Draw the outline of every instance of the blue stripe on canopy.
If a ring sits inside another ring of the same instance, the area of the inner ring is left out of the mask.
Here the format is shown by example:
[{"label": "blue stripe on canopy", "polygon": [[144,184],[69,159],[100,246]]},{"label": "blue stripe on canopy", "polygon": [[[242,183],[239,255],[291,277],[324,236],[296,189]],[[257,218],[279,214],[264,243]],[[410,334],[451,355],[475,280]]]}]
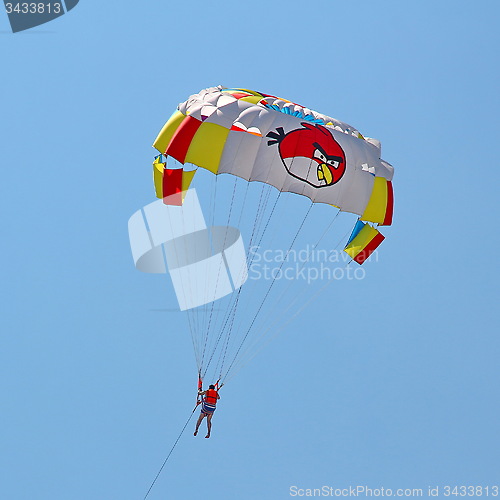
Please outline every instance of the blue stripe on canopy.
[{"label": "blue stripe on canopy", "polygon": [[360,220],[358,220],[354,228],[346,245],[347,246],[358,234],[365,225],[365,223]]}]

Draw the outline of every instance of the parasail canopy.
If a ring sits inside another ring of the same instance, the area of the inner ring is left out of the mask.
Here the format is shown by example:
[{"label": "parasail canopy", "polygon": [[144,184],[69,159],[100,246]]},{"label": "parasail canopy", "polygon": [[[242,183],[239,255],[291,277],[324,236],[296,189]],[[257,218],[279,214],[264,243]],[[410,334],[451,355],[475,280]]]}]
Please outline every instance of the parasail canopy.
[{"label": "parasail canopy", "polygon": [[228,173],[250,181],[257,181],[272,185],[280,191],[291,192],[309,197],[313,202],[326,203],[360,216],[362,220],[387,225],[392,224],[392,187],[393,167],[381,159],[380,141],[365,137],[354,128],[347,124],[284,99],[244,89],[227,89],[219,86],[203,90],[179,105],[154,142],[154,147],[161,153],[174,158],[182,164],[190,163],[208,170],[215,174]]}]

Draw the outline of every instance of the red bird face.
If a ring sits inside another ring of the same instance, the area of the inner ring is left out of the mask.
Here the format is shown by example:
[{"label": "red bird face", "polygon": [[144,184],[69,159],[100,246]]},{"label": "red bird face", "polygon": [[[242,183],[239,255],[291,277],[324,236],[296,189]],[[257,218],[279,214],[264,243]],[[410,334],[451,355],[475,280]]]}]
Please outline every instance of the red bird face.
[{"label": "red bird face", "polygon": [[268,145],[279,143],[279,152],[284,165],[288,172],[293,176],[306,182],[315,187],[323,187],[332,185],[338,182],[344,174],[346,167],[345,153],[327,128],[321,125],[315,125],[308,123],[302,123],[303,128],[294,130],[286,134],[281,127],[275,132],[271,132],[266,136],[274,139],[269,141]]}]

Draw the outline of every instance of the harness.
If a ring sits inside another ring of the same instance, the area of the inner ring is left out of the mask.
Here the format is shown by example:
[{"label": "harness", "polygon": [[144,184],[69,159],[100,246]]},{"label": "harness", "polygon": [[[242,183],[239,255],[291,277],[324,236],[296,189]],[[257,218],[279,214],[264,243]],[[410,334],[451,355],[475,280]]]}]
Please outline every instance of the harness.
[{"label": "harness", "polygon": [[222,387],[223,383],[219,386],[220,379],[214,384],[216,389],[208,389],[204,397],[200,398],[199,392],[201,392],[203,383],[202,381],[201,372],[198,375],[198,392],[196,406],[202,403],[202,410],[206,404],[206,407],[215,409],[218,398],[218,390]]}]

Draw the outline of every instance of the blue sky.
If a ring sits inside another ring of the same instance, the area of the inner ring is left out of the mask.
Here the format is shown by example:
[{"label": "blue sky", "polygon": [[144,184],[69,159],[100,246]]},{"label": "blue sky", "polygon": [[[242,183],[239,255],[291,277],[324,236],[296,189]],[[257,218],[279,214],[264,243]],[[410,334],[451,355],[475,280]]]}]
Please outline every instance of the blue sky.
[{"label": "blue sky", "polygon": [[[193,407],[196,371],[185,315],[165,310],[176,306],[169,279],[140,273],[132,265],[126,223],[132,213],[154,200],[151,182],[152,141],[179,101],[212,84],[248,88],[286,97],[351,124],[382,143],[383,158],[395,165],[395,218],[375,262],[367,262],[365,280],[344,281],[324,292],[325,307],[310,306],[224,388],[214,421],[213,439],[192,438],[192,421],[148,498],[289,499],[289,488],[351,487],[422,488],[450,485],[492,485],[500,483],[498,267],[497,198],[498,79],[497,2],[255,2],[251,4],[169,3],[162,1],[110,3],[82,0],[73,11],[48,24],[13,36],[6,15],[0,15],[2,215],[0,477],[0,497],[10,500],[47,499],[98,500],[143,498]],[[293,207],[288,217],[294,221],[303,211]]]}]

